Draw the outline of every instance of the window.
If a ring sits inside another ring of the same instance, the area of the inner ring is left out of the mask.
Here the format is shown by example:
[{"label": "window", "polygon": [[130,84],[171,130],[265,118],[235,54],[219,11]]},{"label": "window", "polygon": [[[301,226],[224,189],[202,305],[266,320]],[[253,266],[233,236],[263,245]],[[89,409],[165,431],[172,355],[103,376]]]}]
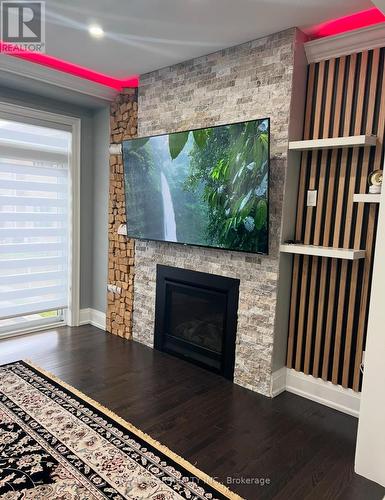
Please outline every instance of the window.
[{"label": "window", "polygon": [[0,119],[0,333],[61,320],[69,302],[69,256],[71,255],[69,246],[70,218],[69,159],[71,152],[71,132],[54,128],[33,125],[16,121]]}]

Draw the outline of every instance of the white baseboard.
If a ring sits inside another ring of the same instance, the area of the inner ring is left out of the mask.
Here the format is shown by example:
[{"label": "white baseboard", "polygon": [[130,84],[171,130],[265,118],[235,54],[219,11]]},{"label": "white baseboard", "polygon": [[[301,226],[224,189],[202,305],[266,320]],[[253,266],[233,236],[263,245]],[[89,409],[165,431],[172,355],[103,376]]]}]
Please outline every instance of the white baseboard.
[{"label": "white baseboard", "polygon": [[79,314],[79,324],[81,325],[90,324],[90,322],[91,312],[90,314],[91,309],[89,308],[83,308],[85,309],[80,309]]},{"label": "white baseboard", "polygon": [[106,328],[106,314],[100,311],[90,308],[85,308],[80,310],[80,325],[90,324],[98,328],[105,330]]},{"label": "white baseboard", "polygon": [[343,387],[297,371],[293,369],[286,368],[282,368],[273,373],[272,377],[271,394],[273,397],[279,394],[285,390],[295,394],[325,405],[358,418],[360,405],[360,394],[350,389],[343,388]]},{"label": "white baseboard", "polygon": [[272,376],[271,385],[271,397],[274,397],[280,394],[286,390],[286,373],[287,369],[286,367],[282,367],[282,368],[274,372],[273,372]]}]

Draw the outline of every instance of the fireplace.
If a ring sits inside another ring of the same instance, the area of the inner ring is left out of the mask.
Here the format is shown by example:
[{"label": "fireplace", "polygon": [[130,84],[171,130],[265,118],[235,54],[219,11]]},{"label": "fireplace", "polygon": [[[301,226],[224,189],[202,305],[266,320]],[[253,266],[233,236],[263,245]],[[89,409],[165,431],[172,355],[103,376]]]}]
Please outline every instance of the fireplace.
[{"label": "fireplace", "polygon": [[235,353],[235,347],[239,286],[239,280],[221,276],[166,266],[158,265],[157,269],[154,349],[169,353],[220,374],[229,379],[233,380]]}]

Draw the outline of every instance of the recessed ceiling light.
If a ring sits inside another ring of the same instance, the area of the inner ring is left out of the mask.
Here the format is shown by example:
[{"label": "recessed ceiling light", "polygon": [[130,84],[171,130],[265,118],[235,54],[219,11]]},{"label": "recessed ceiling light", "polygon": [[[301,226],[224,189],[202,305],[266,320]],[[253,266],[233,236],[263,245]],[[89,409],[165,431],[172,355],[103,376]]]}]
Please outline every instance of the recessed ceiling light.
[{"label": "recessed ceiling light", "polygon": [[91,36],[92,36],[95,38],[102,38],[104,35],[104,31],[101,26],[95,24],[88,26],[88,30]]}]

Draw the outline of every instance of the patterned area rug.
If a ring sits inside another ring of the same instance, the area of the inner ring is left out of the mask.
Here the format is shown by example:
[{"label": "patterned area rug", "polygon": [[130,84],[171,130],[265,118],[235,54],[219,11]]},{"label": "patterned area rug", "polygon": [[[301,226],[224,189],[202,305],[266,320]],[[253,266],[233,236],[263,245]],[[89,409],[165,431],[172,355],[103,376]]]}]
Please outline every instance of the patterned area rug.
[{"label": "patterned area rug", "polygon": [[58,379],[27,363],[20,361],[0,367],[0,499],[68,500],[109,499],[194,500],[241,499],[226,488],[142,432]]}]

